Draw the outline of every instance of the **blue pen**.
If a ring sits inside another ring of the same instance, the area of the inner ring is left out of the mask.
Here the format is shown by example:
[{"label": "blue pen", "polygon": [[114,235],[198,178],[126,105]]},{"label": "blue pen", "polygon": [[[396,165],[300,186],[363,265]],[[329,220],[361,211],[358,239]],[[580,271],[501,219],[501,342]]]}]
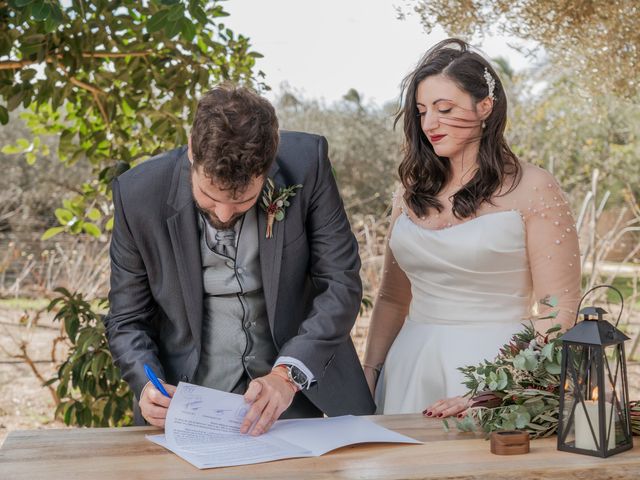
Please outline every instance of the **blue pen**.
[{"label": "blue pen", "polygon": [[147,377],[158,390],[166,397],[171,398],[171,397],[162,384],[151,368],[146,364],[144,364],[144,369]]}]

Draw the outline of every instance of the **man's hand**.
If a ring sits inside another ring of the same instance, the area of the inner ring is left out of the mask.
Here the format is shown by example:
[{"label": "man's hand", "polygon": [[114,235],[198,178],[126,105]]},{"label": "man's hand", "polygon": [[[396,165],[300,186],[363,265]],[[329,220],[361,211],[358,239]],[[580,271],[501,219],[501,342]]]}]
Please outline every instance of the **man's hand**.
[{"label": "man's hand", "polygon": [[460,397],[454,397],[442,399],[436,402],[432,405],[428,407],[423,411],[423,415],[430,417],[439,418],[452,416],[456,415],[460,416],[460,414],[466,410],[471,403],[469,398],[458,396]]},{"label": "man's hand", "polygon": [[[167,411],[172,398],[168,398],[155,388],[150,381],[144,388],[139,403],[140,408],[143,416],[149,424],[159,427],[164,428]],[[163,386],[172,397],[175,392],[176,387],[163,382]]]},{"label": "man's hand", "polygon": [[244,396],[246,402],[253,404],[247,413],[241,426],[241,433],[249,433],[256,436],[266,432],[280,416],[291,404],[297,389],[284,375],[276,371],[273,371],[265,376],[252,380]]}]

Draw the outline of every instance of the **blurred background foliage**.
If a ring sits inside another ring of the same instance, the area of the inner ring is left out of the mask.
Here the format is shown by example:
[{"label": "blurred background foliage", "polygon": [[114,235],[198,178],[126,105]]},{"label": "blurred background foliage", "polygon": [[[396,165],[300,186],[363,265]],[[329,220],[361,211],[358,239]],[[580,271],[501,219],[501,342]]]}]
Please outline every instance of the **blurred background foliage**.
[{"label": "blurred background foliage", "polygon": [[[159,152],[184,144],[197,100],[202,93],[218,82],[229,81],[250,85],[262,92],[268,89],[248,38],[225,27],[222,2],[198,0],[127,1],[0,0],[0,162],[0,297],[58,298],[51,311],[64,321],[50,353],[56,377],[49,385],[60,416],[67,422],[85,425],[124,424],[131,420],[122,400],[129,398],[105,351],[97,306],[108,290],[108,247],[111,212],[109,184],[114,176]],[[624,264],[638,264],[640,161],[640,103],[637,89],[638,7],[630,0],[617,0],[594,9],[599,2],[467,1],[406,1],[400,15],[419,14],[427,30],[438,24],[450,33],[473,39],[495,30],[532,42],[549,55],[528,70],[516,71],[502,58],[492,59],[509,93],[508,139],[520,158],[547,168],[559,179],[577,212],[584,212],[583,248],[586,284],[607,280],[622,288],[632,307],[638,304],[638,270],[598,270],[597,261],[625,260]],[[377,292],[391,195],[396,186],[402,147],[401,129],[393,130],[393,117],[399,102],[378,105],[365,100],[366,85],[355,85],[336,103],[310,99],[287,86],[279,91],[275,102],[282,128],[317,133],[328,137],[332,163],[360,248],[365,296],[362,313],[353,332],[361,350],[368,325],[366,312]],[[38,376],[37,365],[30,363],[29,341],[18,341],[8,355],[25,361]],[[85,333],[79,345],[69,327],[79,304],[85,316],[77,315]],[[37,327],[42,309],[20,319],[25,328]],[[101,401],[93,405],[92,390],[100,384]],[[110,375],[106,384],[96,369],[97,363]],[[637,351],[640,336],[632,332]]]},{"label": "blurred background foliage", "polygon": [[380,108],[374,104],[364,106],[361,96],[354,88],[345,93],[341,101],[328,106],[317,100],[308,100],[292,91],[282,90],[279,94],[276,104],[281,127],[285,129],[311,132],[326,136],[329,141],[329,153],[347,210],[354,217],[371,214],[383,217],[390,201],[396,170],[400,158],[401,134],[393,130],[392,105]]},{"label": "blurred background foliage", "polygon": [[542,47],[557,67],[566,67],[575,73],[574,81],[593,93],[606,94],[612,93],[627,98],[636,98],[639,92],[638,73],[640,65],[640,4],[635,0],[586,1],[582,0],[479,0],[406,0],[398,10],[400,16],[413,13],[418,15],[427,32],[431,31],[437,26],[443,28],[448,34],[479,38],[491,32],[497,32],[509,37],[524,40],[527,44]]}]

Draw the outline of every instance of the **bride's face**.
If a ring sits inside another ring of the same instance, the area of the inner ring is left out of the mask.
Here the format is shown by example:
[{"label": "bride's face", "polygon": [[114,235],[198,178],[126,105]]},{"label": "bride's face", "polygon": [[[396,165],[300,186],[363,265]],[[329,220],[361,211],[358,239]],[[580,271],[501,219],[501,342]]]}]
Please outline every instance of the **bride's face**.
[{"label": "bride's face", "polygon": [[416,95],[416,102],[422,130],[433,147],[435,152],[439,156],[452,159],[461,155],[465,147],[480,140],[482,120],[477,111],[475,103],[471,95],[461,89],[450,79],[442,75],[434,75],[426,78],[419,83]]}]

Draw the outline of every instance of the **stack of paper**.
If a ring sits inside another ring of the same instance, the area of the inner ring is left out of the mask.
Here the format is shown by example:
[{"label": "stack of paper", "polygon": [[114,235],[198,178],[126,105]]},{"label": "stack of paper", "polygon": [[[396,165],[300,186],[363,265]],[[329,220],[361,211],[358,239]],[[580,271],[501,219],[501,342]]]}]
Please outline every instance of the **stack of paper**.
[{"label": "stack of paper", "polygon": [[148,435],[149,440],[168,449],[200,469],[258,463],[288,458],[318,456],[350,444],[374,442],[409,443],[422,443],[413,439],[381,427],[361,417],[349,416],[326,418],[283,420],[277,421],[267,433],[256,437],[240,433],[240,426],[249,407],[242,396],[185,383],[180,383],[172,399],[166,421],[164,435]]}]

